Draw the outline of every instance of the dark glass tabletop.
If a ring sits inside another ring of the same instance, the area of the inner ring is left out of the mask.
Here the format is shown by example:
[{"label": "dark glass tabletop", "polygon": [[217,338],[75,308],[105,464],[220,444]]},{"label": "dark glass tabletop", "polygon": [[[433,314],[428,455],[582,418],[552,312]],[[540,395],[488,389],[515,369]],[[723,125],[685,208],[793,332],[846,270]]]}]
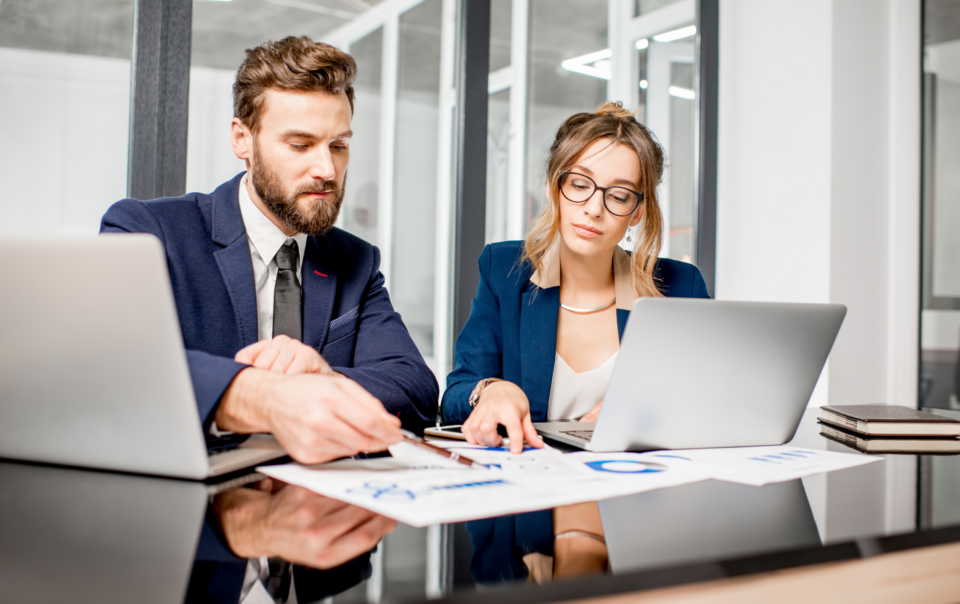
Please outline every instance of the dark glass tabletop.
[{"label": "dark glass tabletop", "polygon": [[[370,512],[250,473],[213,485],[177,480],[0,461],[0,584],[4,601],[153,602],[261,602],[288,595],[289,602],[398,602],[444,599],[451,601],[489,601],[493,591],[501,602],[551,602],[700,581],[875,555],[891,551],[960,540],[960,455],[883,455],[883,462],[761,487],[709,481],[557,509],[420,529],[398,524]],[[815,410],[808,410],[792,445],[862,454],[820,435]]]}]

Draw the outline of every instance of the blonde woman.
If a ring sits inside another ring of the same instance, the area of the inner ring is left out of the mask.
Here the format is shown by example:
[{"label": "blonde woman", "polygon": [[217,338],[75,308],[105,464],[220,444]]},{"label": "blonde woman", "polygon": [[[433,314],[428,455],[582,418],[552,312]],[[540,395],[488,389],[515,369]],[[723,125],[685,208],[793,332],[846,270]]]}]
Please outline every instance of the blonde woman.
[{"label": "blonde woman", "polygon": [[[524,439],[535,447],[543,446],[532,422],[565,419],[596,420],[619,351],[620,341],[632,305],[639,296],[708,298],[702,275],[694,265],[658,257],[663,237],[663,222],[656,191],[663,173],[663,151],[647,129],[618,103],[606,103],[595,112],[572,115],[560,128],[551,147],[547,168],[546,207],[534,222],[526,239],[487,245],[479,258],[480,280],[470,315],[456,342],[454,370],[449,374],[441,406],[445,423],[463,423],[462,432],[471,443],[498,447],[502,442],[497,427],[504,426],[514,452],[520,452]],[[633,254],[625,252],[618,244],[624,237],[635,242]]]}]

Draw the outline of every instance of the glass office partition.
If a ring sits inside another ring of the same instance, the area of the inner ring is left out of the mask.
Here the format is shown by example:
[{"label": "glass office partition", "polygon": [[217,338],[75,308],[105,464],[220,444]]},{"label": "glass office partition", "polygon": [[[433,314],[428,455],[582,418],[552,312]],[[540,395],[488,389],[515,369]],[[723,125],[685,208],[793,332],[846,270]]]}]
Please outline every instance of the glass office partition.
[{"label": "glass office partition", "polygon": [[[694,229],[696,166],[696,88],[694,67],[696,52],[695,39],[696,31],[694,11],[678,11],[685,6],[672,2],[638,2],[635,31],[643,31],[644,37],[626,40],[635,48],[638,69],[637,78],[638,119],[651,130],[664,149],[666,161],[662,184],[658,192],[666,229],[661,256],[694,263],[695,248]],[[667,10],[675,17],[665,31],[662,26],[647,30],[646,23],[654,23]]]},{"label": "glass office partition", "polygon": [[510,89],[508,88],[489,95],[488,102],[486,207],[486,222],[485,241],[489,243],[507,240],[507,229],[508,213],[511,126],[509,118],[510,110]]},{"label": "glass office partition", "polygon": [[381,90],[383,42],[383,28],[379,28],[349,46],[348,50],[357,63],[357,79],[355,85],[354,118],[352,124],[353,138],[350,145],[349,183],[345,190],[344,204],[340,216],[338,226],[375,245],[379,245],[380,153],[381,130],[380,123],[382,97]]},{"label": "glass office partition", "polygon": [[134,0],[3,0],[0,4],[0,96],[4,112],[0,113],[0,179],[4,184],[4,193],[0,201],[0,233],[23,233],[64,229],[96,234],[102,214],[114,202],[126,196],[131,62],[133,43]]},{"label": "glass office partition", "polygon": [[400,16],[399,27],[398,89],[396,112],[396,143],[394,193],[392,216],[393,237],[390,282],[393,302],[424,357],[433,357],[435,275],[437,182],[437,142],[438,138],[442,7],[442,0],[426,0]]},{"label": "glass office partition", "polygon": [[485,241],[489,243],[508,239],[508,208],[510,200],[509,186],[511,133],[510,110],[510,90],[514,80],[511,66],[512,40],[511,42],[513,0],[491,0],[490,52],[488,87],[487,172],[486,190]]},{"label": "glass office partition", "polygon": [[[607,99],[607,81],[609,77],[609,55],[605,66],[603,55],[609,49],[608,36],[608,0],[530,0],[529,113],[527,132],[526,197],[523,215],[524,233],[545,202],[545,172],[549,149],[561,124],[574,113],[594,110]],[[577,69],[581,61],[588,61],[595,70]]]},{"label": "glass office partition", "polygon": [[926,0],[924,4],[923,171],[923,250],[921,332],[921,375],[920,402],[922,406],[960,410],[960,275],[957,259],[960,254],[960,8],[957,4]]},{"label": "glass office partition", "polygon": [[[502,68],[507,27],[496,2],[492,4],[491,61],[497,61],[497,69],[491,68],[488,167],[488,194],[487,241],[522,238],[545,201],[545,168],[548,151],[559,125],[573,113],[594,110],[606,100],[620,101],[629,109],[637,111],[637,119],[649,127],[665,149],[667,165],[659,192],[666,230],[661,256],[695,262],[696,158],[696,3],[677,0],[642,0],[629,4],[613,0],[513,0],[510,15],[511,64]],[[526,158],[522,166],[514,166],[517,150]],[[518,111],[515,104],[523,104],[523,111]]]},{"label": "glass office partition", "polygon": [[195,0],[193,4],[193,31],[191,39],[190,101],[188,127],[187,191],[209,192],[245,169],[245,163],[234,156],[230,143],[229,132],[233,111],[231,89],[237,70],[245,57],[245,49],[252,48],[270,40],[278,40],[291,35],[307,35],[316,40],[356,18],[363,12],[363,8],[344,3],[272,3],[259,0],[233,0],[229,1]]}]

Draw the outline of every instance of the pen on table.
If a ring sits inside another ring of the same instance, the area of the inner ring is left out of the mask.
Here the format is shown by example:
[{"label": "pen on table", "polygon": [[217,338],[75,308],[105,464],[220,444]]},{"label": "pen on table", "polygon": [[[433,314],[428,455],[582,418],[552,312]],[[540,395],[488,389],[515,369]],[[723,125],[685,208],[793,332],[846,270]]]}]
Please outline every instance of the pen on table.
[{"label": "pen on table", "polygon": [[401,429],[401,433],[405,441],[415,446],[429,451],[470,467],[486,468],[486,466],[460,454],[454,451],[447,450],[433,445],[427,442],[422,438],[411,432]]}]

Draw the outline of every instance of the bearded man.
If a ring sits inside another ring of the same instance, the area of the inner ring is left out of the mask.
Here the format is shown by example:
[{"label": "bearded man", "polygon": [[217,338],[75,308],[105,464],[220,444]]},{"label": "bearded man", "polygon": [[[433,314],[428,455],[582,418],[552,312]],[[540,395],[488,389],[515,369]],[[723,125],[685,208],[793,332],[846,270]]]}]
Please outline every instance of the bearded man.
[{"label": "bearded man", "polygon": [[290,37],[248,50],[233,87],[234,107],[231,134],[234,153],[246,162],[247,170],[210,193],[143,201],[125,199],[113,205],[102,218],[101,232],[151,233],[161,239],[165,252],[201,421],[212,445],[231,434],[272,433],[295,460],[316,463],[361,452],[381,450],[400,439],[400,425],[415,429],[435,418],[439,387],[390,302],[379,267],[380,253],[374,246],[334,227],[342,203],[349,159],[356,63],[348,54],[305,37]]}]

